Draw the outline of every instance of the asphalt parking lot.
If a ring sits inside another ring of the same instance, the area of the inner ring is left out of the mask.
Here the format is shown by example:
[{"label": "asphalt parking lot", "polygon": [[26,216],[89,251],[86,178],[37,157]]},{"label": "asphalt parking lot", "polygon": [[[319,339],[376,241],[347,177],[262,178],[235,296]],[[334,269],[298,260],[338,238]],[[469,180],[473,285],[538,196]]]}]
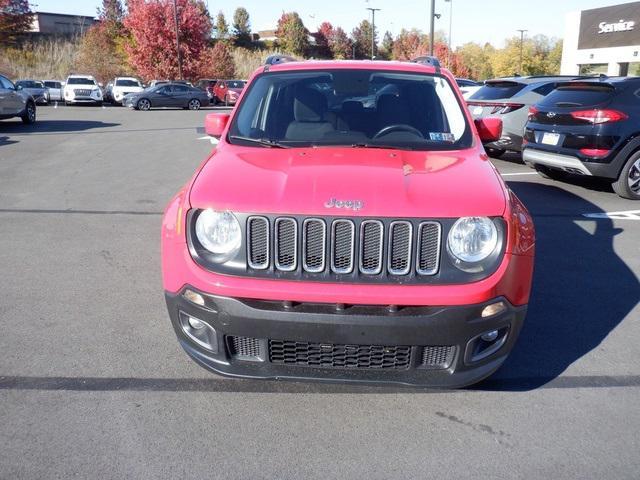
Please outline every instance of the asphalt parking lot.
[{"label": "asphalt parking lot", "polygon": [[[637,478],[640,465],[640,307],[640,204],[620,199],[602,182],[582,180],[569,184],[542,179],[514,156],[493,162],[534,216],[538,237],[535,279],[527,322],[511,358],[493,377],[473,388],[458,392],[227,379],[212,375],[192,362],[178,345],[168,319],[160,279],[159,240],[161,213],[166,203],[213,148],[201,127],[206,113],[177,110],[139,112],[109,107],[42,107],[36,126],[24,126],[18,121],[0,121],[0,319],[4,330],[0,342],[0,478],[373,478]],[[637,210],[638,215],[615,214]]]}]

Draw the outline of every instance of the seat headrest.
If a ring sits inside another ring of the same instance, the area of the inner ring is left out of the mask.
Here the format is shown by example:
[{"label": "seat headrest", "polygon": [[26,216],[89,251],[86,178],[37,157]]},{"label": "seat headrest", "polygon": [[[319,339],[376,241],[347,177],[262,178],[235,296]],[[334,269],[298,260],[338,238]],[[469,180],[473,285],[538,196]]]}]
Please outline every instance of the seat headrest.
[{"label": "seat headrest", "polygon": [[326,97],[321,93],[319,91],[308,88],[302,88],[297,90],[294,100],[294,117],[296,121],[303,122],[316,122],[323,121],[328,108]]}]

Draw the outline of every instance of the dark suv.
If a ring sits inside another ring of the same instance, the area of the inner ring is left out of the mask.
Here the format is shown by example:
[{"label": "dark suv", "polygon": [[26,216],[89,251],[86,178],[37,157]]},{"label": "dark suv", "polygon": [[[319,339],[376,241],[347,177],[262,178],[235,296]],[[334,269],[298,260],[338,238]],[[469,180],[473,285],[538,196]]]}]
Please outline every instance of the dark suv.
[{"label": "dark suv", "polygon": [[525,129],[523,160],[544,176],[559,179],[568,173],[601,177],[611,179],[616,193],[625,198],[640,200],[640,78],[602,78],[570,82],[558,88],[538,104],[529,109],[529,120]]}]

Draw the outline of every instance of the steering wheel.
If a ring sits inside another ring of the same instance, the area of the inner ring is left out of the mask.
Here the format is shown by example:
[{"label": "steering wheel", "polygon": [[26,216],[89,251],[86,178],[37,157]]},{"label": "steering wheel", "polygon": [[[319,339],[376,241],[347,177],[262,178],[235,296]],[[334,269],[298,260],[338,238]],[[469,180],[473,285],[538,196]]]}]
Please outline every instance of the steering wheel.
[{"label": "steering wheel", "polygon": [[424,140],[424,137],[421,132],[417,129],[409,125],[405,124],[394,124],[384,127],[375,134],[371,139],[376,139],[383,136],[396,131],[404,131],[409,132],[415,134]]}]

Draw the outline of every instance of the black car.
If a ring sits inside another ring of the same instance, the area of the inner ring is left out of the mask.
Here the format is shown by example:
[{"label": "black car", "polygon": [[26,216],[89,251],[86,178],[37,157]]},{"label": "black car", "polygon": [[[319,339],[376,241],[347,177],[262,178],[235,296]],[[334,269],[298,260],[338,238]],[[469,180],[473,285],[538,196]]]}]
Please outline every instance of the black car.
[{"label": "black car", "polygon": [[206,93],[197,88],[180,83],[169,83],[149,88],[141,92],[133,93],[126,95],[123,100],[123,105],[132,108],[145,111],[151,108],[167,107],[182,108],[193,110],[198,110],[203,105],[208,105],[209,99]]},{"label": "black car", "polygon": [[612,78],[602,77],[598,79],[575,81],[562,85],[529,110],[529,120],[525,128],[523,160],[545,177],[559,179],[568,174],[588,175],[610,179],[615,192],[623,198],[640,200],[640,77]]},{"label": "black car", "polygon": [[200,89],[207,93],[210,100],[213,98],[214,94],[213,90],[215,85],[218,81],[217,79],[201,79],[197,81],[195,86]]}]

